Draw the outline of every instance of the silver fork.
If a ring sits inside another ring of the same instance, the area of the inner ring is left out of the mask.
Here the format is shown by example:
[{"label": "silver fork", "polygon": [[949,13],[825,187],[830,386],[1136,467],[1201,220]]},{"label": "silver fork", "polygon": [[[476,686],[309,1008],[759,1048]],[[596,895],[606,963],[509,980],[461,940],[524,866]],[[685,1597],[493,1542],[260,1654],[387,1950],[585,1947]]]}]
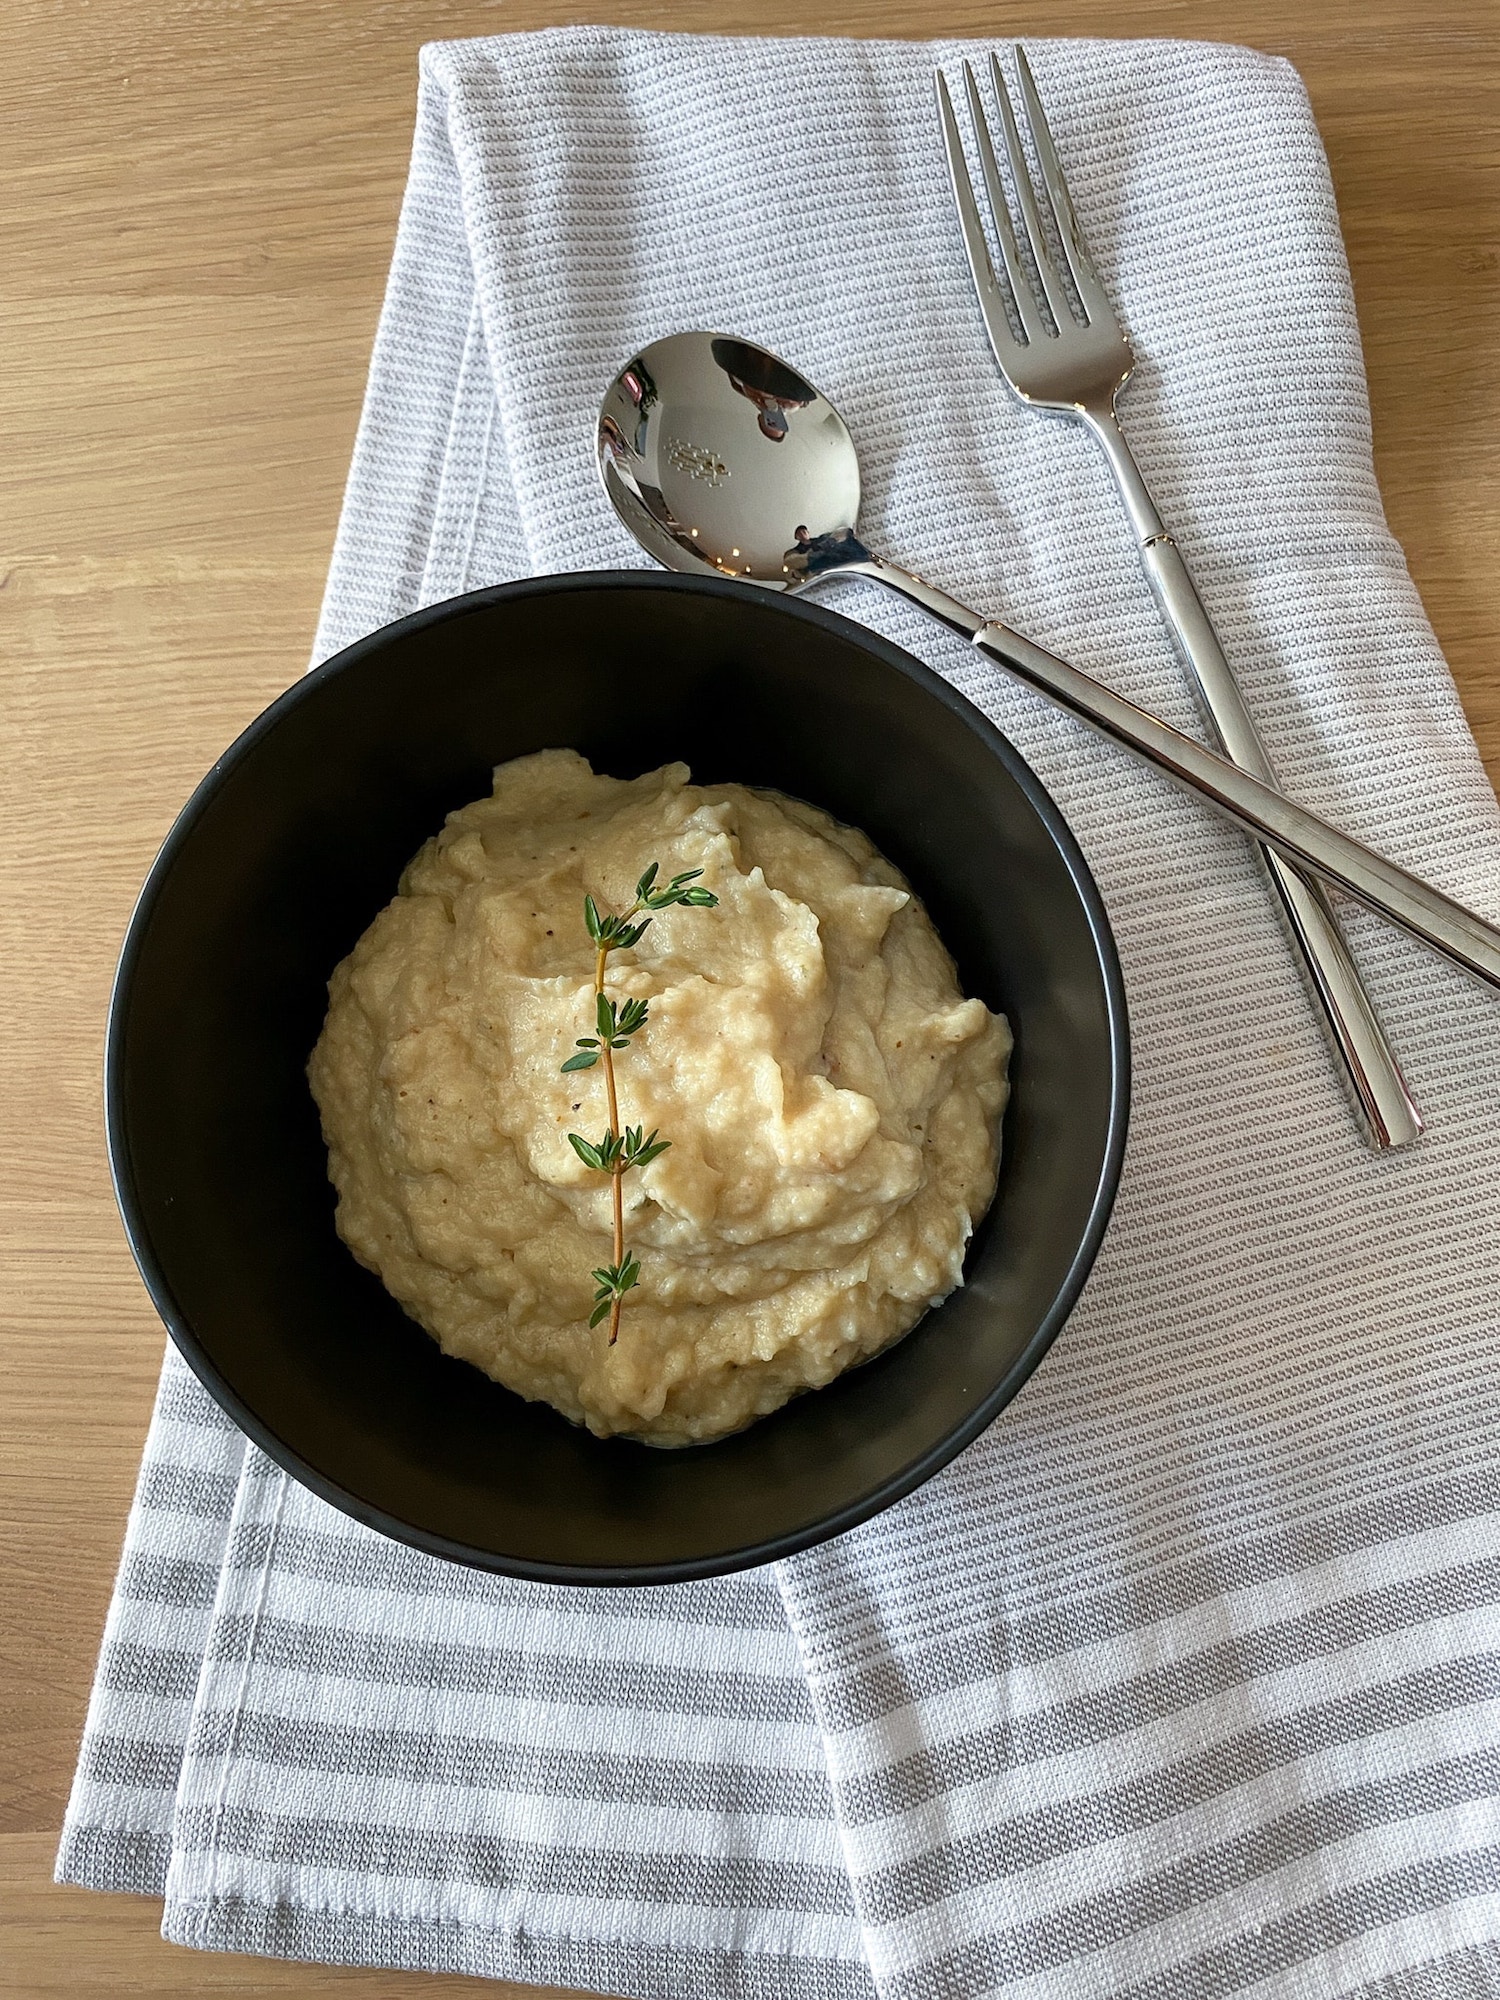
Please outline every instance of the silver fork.
[{"label": "silver fork", "polygon": [[[1078,419],[1094,434],[1110,465],[1154,595],[1223,750],[1239,767],[1274,785],[1274,772],[1181,553],[1163,523],[1116,417],[1115,401],[1134,368],[1134,353],[1088,256],[1026,56],[1018,43],[1014,53],[1027,125],[1067,271],[1060,272],[1047,240],[1010,93],[996,56],[990,58],[991,78],[1021,230],[1041,288],[1027,274],[976,79],[964,63],[966,93],[1006,283],[997,280],[945,78],[937,72],[938,105],[963,241],[991,346],[1007,384],[1021,400],[1044,411]],[[1260,850],[1372,1145],[1383,1150],[1410,1144],[1424,1128],[1321,885],[1266,848]]]}]

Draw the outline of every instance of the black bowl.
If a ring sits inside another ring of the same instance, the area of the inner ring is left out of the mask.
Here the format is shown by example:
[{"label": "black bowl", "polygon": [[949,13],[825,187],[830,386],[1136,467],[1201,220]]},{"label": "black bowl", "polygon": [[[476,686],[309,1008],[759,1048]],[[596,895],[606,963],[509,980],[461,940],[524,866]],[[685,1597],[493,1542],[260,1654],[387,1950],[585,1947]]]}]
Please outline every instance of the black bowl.
[{"label": "black bowl", "polygon": [[[515,1575],[577,1583],[659,1583],[730,1570],[784,1556],[852,1526],[915,1488],[985,1428],[1039,1362],[1078,1294],[1103,1234],[1119,1173],[1128,1108],[1128,1038],[1121,976],[1101,900],[1064,821],[1021,758],[973,706],[914,658],[838,615],[719,581],[625,572],[544,579],[489,589],[421,612],[358,643],[298,683],[247,730],[195,791],[153,866],[127,936],[112,1003],[107,1064],[108,1135],[117,1194],[138,1265],[174,1338],[207,1387],[258,1445],[324,1498],[378,1529],[434,1553]],[[394,891],[401,868],[449,811],[487,792],[494,764],[548,746],[574,746],[605,772],[628,776],[678,757],[700,778],[780,788],[863,828],[914,883],[956,959],[965,989],[1008,1014],[1017,1039],[999,1194],[971,1247],[966,1284],[890,1352],[728,1440],[676,1452],[596,1439],[443,1354],[342,1246],[305,1064],[324,1017],[327,976]]]}]

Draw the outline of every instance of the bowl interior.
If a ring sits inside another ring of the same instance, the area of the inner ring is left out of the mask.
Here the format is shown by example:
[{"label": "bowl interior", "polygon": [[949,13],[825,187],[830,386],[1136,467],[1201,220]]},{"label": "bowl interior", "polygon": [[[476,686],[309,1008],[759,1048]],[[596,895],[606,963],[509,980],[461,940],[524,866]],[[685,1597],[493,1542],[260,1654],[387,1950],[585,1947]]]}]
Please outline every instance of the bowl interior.
[{"label": "bowl interior", "polygon": [[[507,585],[419,615],[343,653],[270,708],[204,780],[161,853],[133,922],[116,988],[109,1053],[110,1142],[121,1204],[145,1278],[175,1337],[210,1388],[260,1444],[327,1498],[377,1527],[432,1550],[513,1573],[581,1581],[654,1581],[712,1572],[782,1555],[851,1524],[913,1487],[981,1429],[1039,1359],[1083,1281],[1113,1198],[1126,1112],[1126,1037],[1118,969],[1098,898],[1061,820],[1016,754],[970,705],[905,654],[831,613],[716,582],[629,574]],[[555,744],[577,747],[600,770],[627,776],[681,757],[699,781],[734,780],[799,795],[864,828],[922,894],[970,992],[1007,1012],[1017,1039],[999,1197],[971,1247],[966,1285],[891,1352],[731,1439],[678,1453],[593,1438],[442,1355],[336,1238],[324,1147],[304,1074],[334,965],[392,894],[401,868],[450,810],[486,792],[495,763]]]}]

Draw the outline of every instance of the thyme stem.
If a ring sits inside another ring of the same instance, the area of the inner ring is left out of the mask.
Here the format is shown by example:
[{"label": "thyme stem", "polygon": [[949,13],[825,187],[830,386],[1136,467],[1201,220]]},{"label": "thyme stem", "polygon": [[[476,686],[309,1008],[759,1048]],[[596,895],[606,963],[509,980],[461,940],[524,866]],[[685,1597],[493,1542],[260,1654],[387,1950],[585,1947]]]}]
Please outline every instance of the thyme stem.
[{"label": "thyme stem", "polygon": [[640,1260],[625,1254],[623,1177],[632,1167],[644,1167],[671,1145],[640,1126],[621,1130],[613,1052],[628,1048],[634,1035],[647,1025],[648,1003],[630,998],[618,1006],[606,993],[607,960],[611,950],[634,947],[649,926],[654,913],[673,904],[712,908],[719,899],[705,888],[691,886],[702,870],[686,871],[657,889],[658,864],[652,863],[639,881],[633,901],[623,913],[601,913],[591,894],[584,897],[586,931],[596,947],[594,994],[596,1035],[577,1039],[577,1053],[561,1065],[563,1073],[587,1070],[603,1062],[610,1126],[597,1144],[574,1132],[566,1136],[584,1165],[610,1175],[612,1184],[613,1263],[594,1272],[597,1288],[589,1324],[592,1329],[609,1316],[608,1345],[616,1344],[624,1296],[639,1283]]},{"label": "thyme stem", "polygon": [[[617,1150],[611,1172],[613,1217],[613,1264],[617,1270],[623,1265],[624,1253],[623,1161]],[[601,1051],[607,1089],[610,1137],[618,1142],[620,1138],[618,1103],[612,1047],[606,1039]],[[596,954],[595,1001],[604,993],[609,945],[602,943]],[[624,1295],[616,1290],[611,1304],[608,1344],[612,1346],[617,1342]]]}]

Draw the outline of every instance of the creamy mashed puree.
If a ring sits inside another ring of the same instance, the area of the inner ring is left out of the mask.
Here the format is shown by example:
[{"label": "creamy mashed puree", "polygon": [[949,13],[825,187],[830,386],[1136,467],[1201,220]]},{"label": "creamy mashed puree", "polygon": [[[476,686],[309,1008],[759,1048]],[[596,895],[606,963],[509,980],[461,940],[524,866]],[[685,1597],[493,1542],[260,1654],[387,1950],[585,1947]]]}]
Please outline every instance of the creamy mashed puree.
[{"label": "creamy mashed puree", "polygon": [[[965,997],[925,910],[865,835],[796,800],[735,785],[695,786],[681,763],[627,782],[595,774],[576,752],[552,749],[499,767],[491,796],[457,811],[408,866],[396,894],[331,978],[328,1018],[310,1062],[345,1242],[446,1350],[593,1431],[677,1446],[730,1433],[893,1342],[957,1284],[970,1228],[993,1196],[1010,1039],[1005,1020]],[[583,921],[583,895],[622,911],[651,861],[663,879],[697,867],[719,907],[663,910],[634,949],[610,955],[608,992],[649,1001],[649,1024],[616,1059],[622,1122],[660,1128],[671,1149],[625,1178],[627,1248],[641,1259],[641,1283],[626,1298],[617,1345],[589,1325],[596,1267],[611,1262],[610,1182],[574,1154],[568,1132],[596,1139],[609,1123],[602,1069],[562,1075],[577,1037],[593,1033],[593,951]]]}]

